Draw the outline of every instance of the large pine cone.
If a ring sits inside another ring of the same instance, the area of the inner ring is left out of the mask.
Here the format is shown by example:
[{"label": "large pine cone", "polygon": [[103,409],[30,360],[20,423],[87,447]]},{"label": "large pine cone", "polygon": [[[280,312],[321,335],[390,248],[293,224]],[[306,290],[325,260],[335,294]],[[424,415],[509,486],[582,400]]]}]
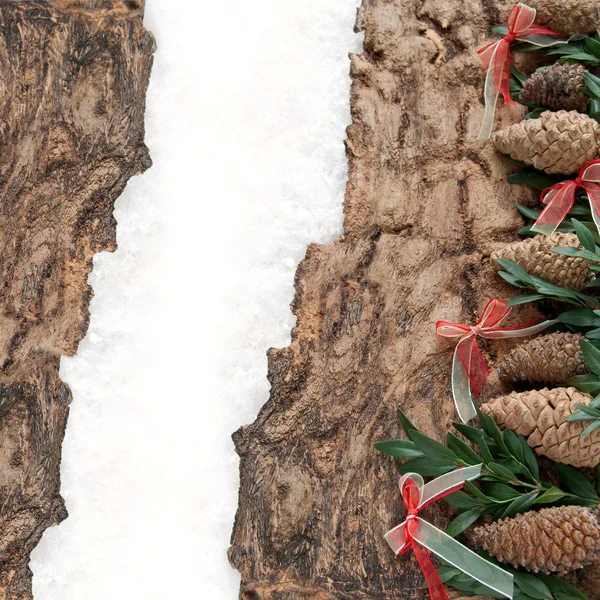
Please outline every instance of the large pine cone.
[{"label": "large pine cone", "polygon": [[511,350],[508,354],[504,356],[499,367],[499,373],[501,380],[514,384],[527,382],[532,385],[556,385],[565,384],[572,376],[589,373],[589,369],[583,357],[579,342],[581,335],[572,333],[550,333],[524,342]]},{"label": "large pine cone", "polygon": [[511,564],[516,568],[522,567],[535,573],[539,572],[565,574],[592,564],[600,555],[600,528],[596,514],[587,508],[576,506],[562,506],[533,511],[483,526],[474,528],[471,539],[474,544],[481,547],[501,562]]},{"label": "large pine cone", "polygon": [[582,65],[557,63],[533,74],[530,78],[526,80],[519,95],[519,101],[524,104],[539,107],[543,107],[553,110],[573,110],[585,113],[590,99],[580,91],[585,84],[582,74],[587,71]]},{"label": "large pine cone", "polygon": [[600,138],[600,124],[589,116],[573,111],[560,111],[556,112],[546,111],[539,118],[526,120],[492,134],[492,141],[499,151],[549,174],[559,173],[564,174],[576,173],[585,165],[598,157]]},{"label": "large pine cone", "polygon": [[597,0],[528,0],[526,4],[537,10],[536,22],[547,26],[557,32],[571,35],[578,33],[592,33],[600,23],[600,10]]},{"label": "large pine cone", "polygon": [[562,387],[551,389],[533,390],[519,393],[513,392],[508,395],[496,398],[482,404],[481,411],[486,415],[491,416],[500,427],[508,427],[516,433],[527,437],[527,442],[538,454],[546,456],[554,461],[578,467],[593,467],[600,463],[600,428],[582,438],[581,434],[590,421],[567,422],[566,417],[578,411],[574,404],[588,405],[593,397],[572,387],[567,388]]},{"label": "large pine cone", "polygon": [[548,236],[540,235],[510,244],[492,253],[491,259],[495,261],[499,259],[509,260],[516,263],[531,275],[536,276],[562,287],[566,287],[578,291],[584,290],[588,282],[594,278],[589,266],[589,262],[583,258],[577,257],[570,257],[553,253],[552,249],[557,247],[572,246],[583,249],[576,235],[572,233],[564,233],[557,232]]}]

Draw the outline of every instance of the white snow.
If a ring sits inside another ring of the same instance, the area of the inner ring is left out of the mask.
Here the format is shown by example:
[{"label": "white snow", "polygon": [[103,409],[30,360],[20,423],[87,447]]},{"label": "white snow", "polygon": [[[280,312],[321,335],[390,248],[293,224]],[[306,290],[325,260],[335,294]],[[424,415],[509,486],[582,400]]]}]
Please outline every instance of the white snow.
[{"label": "white snow", "polygon": [[225,558],[237,502],[238,462],[230,436],[240,426],[251,422],[268,397],[265,351],[270,347],[286,347],[294,320],[289,309],[295,269],[310,241],[329,242],[340,235],[346,164],[343,142],[349,115],[349,51],[361,52],[361,38],[352,32],[358,0],[265,0],[218,2],[211,0],[148,0],[146,26],[157,36],[158,50],[148,98],[147,137],[155,167],[132,182],[117,203],[119,251],[97,256],[90,281],[95,291],[90,330],[75,359],[62,359],[61,375],[73,390],[74,398],[64,448],[62,489],[71,517],[47,532],[32,558],[36,600],[166,600],[171,598],[235,600],[240,579]]}]

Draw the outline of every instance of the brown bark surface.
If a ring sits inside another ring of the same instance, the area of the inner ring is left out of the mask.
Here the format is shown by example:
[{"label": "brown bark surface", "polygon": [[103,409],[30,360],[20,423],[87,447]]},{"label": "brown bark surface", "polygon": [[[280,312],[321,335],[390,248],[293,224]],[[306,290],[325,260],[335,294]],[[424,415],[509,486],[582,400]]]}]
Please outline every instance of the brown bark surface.
[{"label": "brown bark surface", "polygon": [[[484,74],[475,50],[490,38],[491,27],[505,22],[513,0],[364,0],[357,17],[357,31],[365,31],[364,54],[351,56],[351,124],[348,129],[349,179],[346,192],[344,237],[330,245],[311,245],[296,274],[296,295],[292,308],[297,320],[289,348],[269,351],[270,398],[254,423],[233,434],[240,459],[240,497],[229,557],[242,576],[242,600],[404,600],[428,598],[416,560],[410,556],[395,559],[382,535],[404,519],[394,461],[374,451],[373,443],[400,435],[395,413],[400,406],[423,431],[442,440],[455,414],[450,388],[450,367],[454,344],[437,338],[433,327],[437,319],[474,323],[489,298],[509,298],[515,292],[497,276],[489,258],[492,251],[514,240],[522,223],[514,204],[537,202],[531,190],[505,183],[511,167],[488,143],[476,141],[484,110],[482,97]],[[425,510],[424,517],[445,529],[451,512],[443,501]],[[501,107],[497,128],[521,119],[523,107]],[[492,364],[509,346],[493,341],[484,347]],[[530,307],[513,311],[512,323],[523,322],[536,315]],[[493,381],[483,397],[495,391]]]},{"label": "brown bark surface", "polygon": [[0,472],[0,600],[32,599],[29,555],[47,527],[60,523],[68,515],[59,490],[61,448],[71,397],[68,387],[58,376],[60,356],[73,356],[88,327],[91,290],[87,282],[95,252],[116,250],[116,222],[112,214],[113,206],[130,177],[147,169],[151,163],[144,141],[145,97],[155,44],[152,36],[144,28],[142,1],[47,0],[0,2]]}]

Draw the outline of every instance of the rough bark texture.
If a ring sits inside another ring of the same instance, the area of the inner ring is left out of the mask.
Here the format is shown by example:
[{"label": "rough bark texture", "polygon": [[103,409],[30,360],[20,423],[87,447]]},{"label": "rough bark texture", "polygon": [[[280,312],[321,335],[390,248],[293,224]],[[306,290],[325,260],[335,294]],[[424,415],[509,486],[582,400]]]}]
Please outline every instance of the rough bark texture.
[{"label": "rough bark texture", "polygon": [[87,282],[95,252],[116,250],[116,223],[112,215],[113,205],[130,177],[147,169],[151,163],[144,139],[145,96],[155,47],[154,38],[144,29],[142,1],[105,2],[97,1],[51,0],[47,1],[5,1],[0,4],[0,283],[0,508],[0,600],[32,599],[29,555],[47,527],[58,524],[68,515],[59,492],[61,447],[71,399],[69,388],[58,377],[60,355],[73,356],[87,329],[92,291]]},{"label": "rough bark texture", "polygon": [[[346,192],[344,237],[330,245],[311,245],[296,274],[296,297],[291,308],[298,319],[289,348],[269,351],[270,398],[254,424],[242,428],[233,436],[241,461],[240,499],[229,558],[242,575],[242,600],[408,600],[428,597],[416,560],[409,555],[395,560],[382,535],[404,519],[394,462],[374,450],[373,443],[400,435],[394,412],[400,406],[422,430],[442,440],[455,414],[450,391],[450,367],[454,344],[437,338],[433,327],[437,319],[474,323],[488,299],[515,295],[496,274],[489,258],[491,252],[514,240],[522,223],[514,204],[536,202],[533,191],[505,183],[511,167],[488,142],[475,142],[482,119],[484,72],[474,50],[490,38],[490,27],[505,22],[513,0],[364,0],[358,12],[357,30],[365,32],[364,54],[351,56],[351,124],[348,129],[349,180]],[[450,510],[441,502],[425,510],[423,517],[445,528]],[[523,107],[501,108],[496,126],[504,127],[522,118]],[[490,341],[484,351],[492,363],[510,346]],[[519,308],[511,322],[523,322],[536,315],[532,308]],[[486,395],[498,392],[497,381],[487,386]]]}]

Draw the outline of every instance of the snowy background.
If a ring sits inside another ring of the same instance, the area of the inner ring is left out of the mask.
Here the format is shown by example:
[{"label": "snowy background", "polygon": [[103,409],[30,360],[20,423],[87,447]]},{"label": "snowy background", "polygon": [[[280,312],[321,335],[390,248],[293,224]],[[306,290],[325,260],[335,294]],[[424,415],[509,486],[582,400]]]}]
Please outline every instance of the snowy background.
[{"label": "snowy background", "polygon": [[349,52],[361,52],[361,37],[352,33],[358,0],[266,0],[217,2],[200,0],[147,0],[146,24],[159,42],[148,98],[147,137],[155,167],[132,182],[117,204],[119,251],[97,256],[90,281],[95,291],[90,330],[75,359],[63,359],[61,375],[75,395],[64,447],[62,489],[71,517],[59,527],[48,530],[32,558],[36,600],[166,600],[170,598],[236,600],[240,578],[228,565],[226,552],[237,502],[238,462],[230,436],[240,426],[251,422],[268,397],[265,351],[270,347],[286,347],[293,321],[289,306],[295,269],[310,241],[330,242],[341,234],[346,165],[343,143],[349,118]]}]

